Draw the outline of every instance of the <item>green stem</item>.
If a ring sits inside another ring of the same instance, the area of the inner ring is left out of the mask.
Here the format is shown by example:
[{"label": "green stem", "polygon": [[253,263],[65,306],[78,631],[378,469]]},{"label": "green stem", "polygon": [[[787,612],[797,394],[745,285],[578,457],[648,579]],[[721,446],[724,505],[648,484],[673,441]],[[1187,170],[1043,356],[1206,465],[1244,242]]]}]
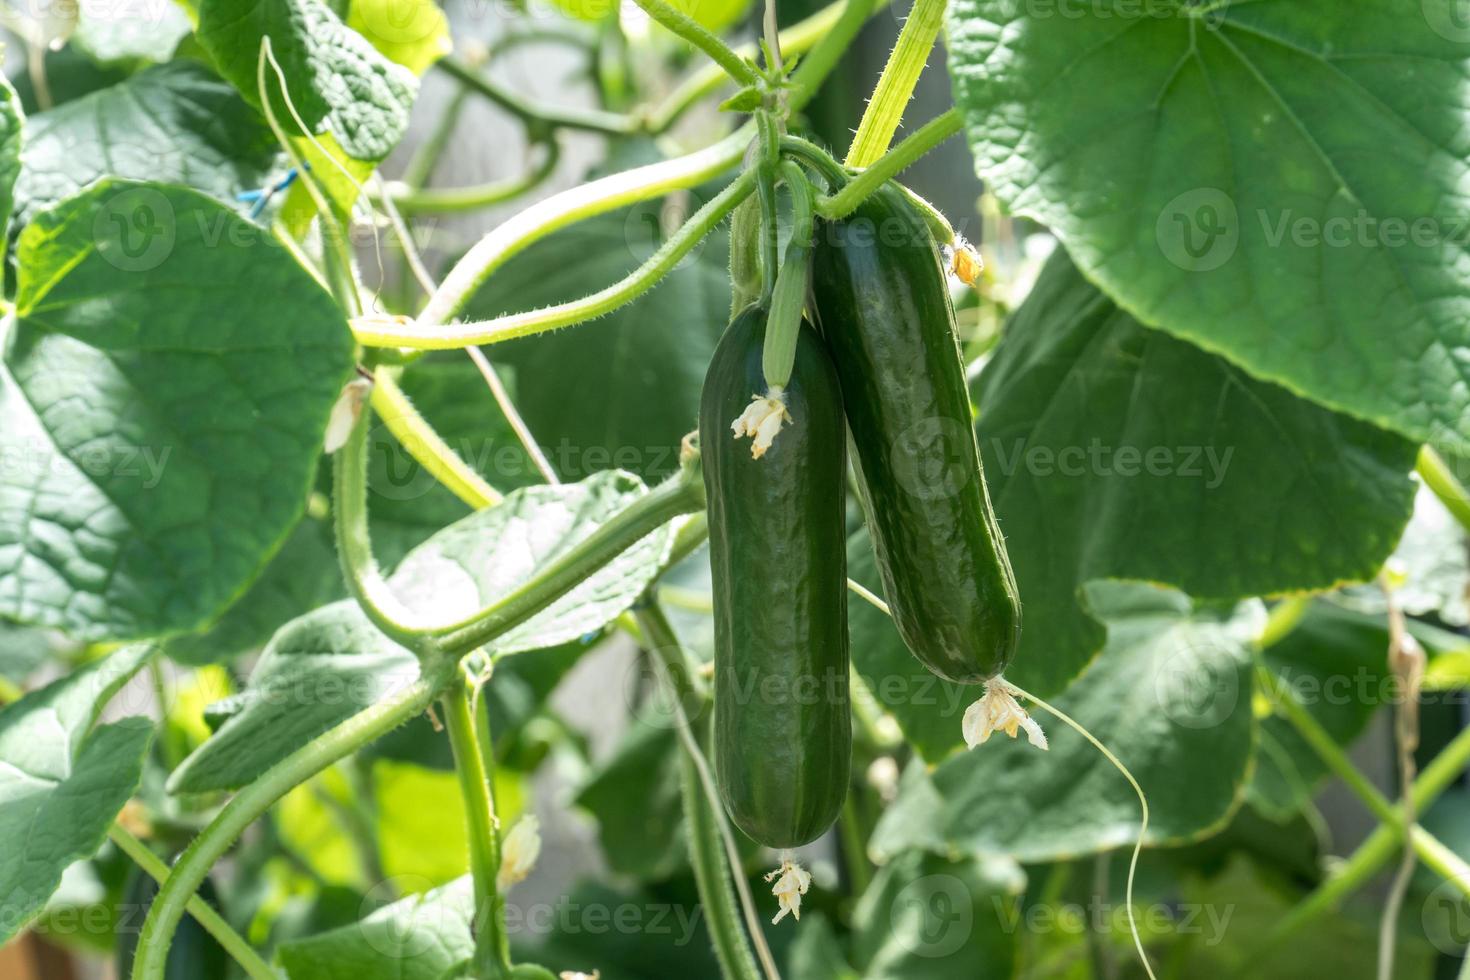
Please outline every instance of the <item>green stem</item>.
[{"label": "green stem", "polygon": [[704,487],[697,467],[687,466],[663,483],[644,494],[503,599],[461,623],[435,630],[443,649],[458,657],[478,648],[510,628],[540,612],[634,544],[678,516],[701,509],[704,505]]},{"label": "green stem", "polygon": [[421,653],[422,630],[410,624],[415,617],[392,593],[373,556],[369,534],[366,495],[366,449],[368,428],[373,413],[366,405],[346,442],[334,455],[334,502],[336,537],[344,578],[349,590],[371,622],[386,635],[407,649]]},{"label": "green stem", "polygon": [[[730,81],[729,76],[719,64],[708,64],[692,74],[669,94],[649,115],[649,131],[655,135],[665,133],[692,107],[718,91]],[[838,22],[847,5],[839,0],[779,33],[780,48],[786,56],[804,53],[825,37]],[[737,56],[747,61],[758,56],[758,45],[751,43],[733,49]],[[882,0],[874,9],[884,6],[889,0]]]},{"label": "green stem", "polygon": [[687,15],[662,0],[636,0],[639,6],[655,20],[676,35],[703,51],[736,83],[747,86],[757,84],[762,80],[751,64],[726,45],[723,41]]},{"label": "green stem", "polygon": [[804,161],[821,175],[833,187],[839,188],[846,185],[852,176],[825,150],[806,139],[788,134],[782,137],[782,149],[784,153]]},{"label": "green stem", "polygon": [[845,162],[848,167],[864,168],[878,160],[887,150],[929,57],[943,22],[945,0],[916,0],[865,111],[851,145]]},{"label": "green stem", "polygon": [[1309,610],[1312,602],[1311,595],[1287,597],[1271,608],[1265,625],[1257,641],[1257,645],[1263,650],[1271,647],[1282,641],[1299,626]]},{"label": "green stem", "polygon": [[140,935],[132,980],[163,980],[168,948],[190,897],[194,895],[215,863],[227,852],[243,831],[287,793],[342,758],[424,712],[452,678],[452,662],[440,660],[428,665],[418,680],[307,743],[236,794],[184,852],[157,896]]},{"label": "green stem", "polygon": [[823,36],[817,41],[791,75],[787,105],[792,113],[799,111],[815,96],[820,85],[851,46],[856,36],[873,12],[886,4],[887,0],[847,0],[840,15]]},{"label": "green stem", "polygon": [[[1398,839],[1402,840],[1405,824],[1403,811],[1386,798],[1350,760],[1333,738],[1295,698],[1292,691],[1259,659],[1256,669],[1257,679],[1280,711],[1327,766],[1381,821],[1395,830]],[[1427,865],[1470,897],[1470,866],[1420,825],[1412,827],[1411,842],[1416,853]]]},{"label": "green stem", "polygon": [[504,497],[455,452],[417,410],[395,380],[391,369],[381,366],[374,372],[374,384],[371,400],[372,408],[409,455],[455,495],[475,509],[480,509],[500,503]]},{"label": "green stem", "polygon": [[642,129],[641,123],[633,117],[592,109],[540,105],[503,86],[456,58],[447,57],[435,62],[438,68],[522,120],[534,138],[545,136],[548,129],[569,129],[618,136],[633,135]]},{"label": "green stem", "polygon": [[[724,976],[736,980],[755,980],[758,976],[747,937],[752,941],[766,976],[779,978],[741,870],[739,855],[705,762],[702,744],[708,741],[708,688],[652,594],[637,608],[637,622],[642,641],[658,661],[669,684],[675,721],[684,751],[681,755],[681,782],[691,856],[697,887]],[[685,709],[686,703],[697,707],[694,721]],[[731,889],[732,880],[741,897],[738,903]],[[745,920],[745,933],[741,931],[740,918]]]},{"label": "green stem", "polygon": [[[189,898],[185,907],[188,913],[229,953],[252,980],[278,980],[278,975],[243,938],[229,926],[220,913],[196,895]],[[115,823],[109,828],[109,838],[147,874],[162,886],[170,877],[169,866],[140,840],[119,824]]]},{"label": "green stem", "polygon": [[509,946],[503,920],[504,901],[496,884],[501,861],[499,837],[487,766],[492,762],[483,755],[466,685],[462,683],[445,693],[442,703],[461,790],[464,798],[469,837],[470,861],[475,897],[474,935],[476,976],[496,980],[507,975],[510,968]]},{"label": "green stem", "polygon": [[1425,483],[1464,528],[1470,529],[1470,494],[1457,478],[1442,456],[1427,444],[1421,447],[1416,466],[1417,471]]},{"label": "green stem", "polygon": [[894,147],[834,195],[821,198],[817,204],[817,212],[827,219],[839,219],[849,214],[890,179],[938,145],[961,130],[962,120],[957,110],[951,109],[921,127]]},{"label": "green stem", "polygon": [[858,896],[865,893],[872,879],[872,873],[864,842],[864,836],[860,817],[857,810],[851,789],[843,805],[839,821],[839,831],[850,877],[851,892]]},{"label": "green stem", "polygon": [[793,207],[792,227],[783,263],[778,273],[767,320],[767,329],[763,349],[763,374],[769,390],[782,389],[789,382],[794,365],[797,342],[810,284],[810,259],[813,236],[813,192],[804,172],[795,162],[786,161],[781,164],[781,173],[792,195]]},{"label": "green stem", "polygon": [[543,182],[555,170],[560,158],[559,144],[552,138],[541,144],[545,148],[540,162],[525,174],[505,179],[472,186],[453,188],[421,188],[405,181],[388,183],[385,191],[399,210],[406,215],[433,213],[454,213],[472,211],[499,204],[523,195]]},{"label": "green stem", "polygon": [[[657,284],[732,210],[754,189],[755,171],[746,171],[696,212],[678,231],[671,235],[647,261],[623,280],[581,299],[540,309],[476,322],[423,328],[401,328],[396,321],[373,317],[353,324],[358,341],[366,346],[426,349],[452,349],[475,345],[487,345],[537,334],[593,319],[629,303]],[[427,310],[419,322],[434,324]]]},{"label": "green stem", "polygon": [[[1402,828],[1384,824],[1379,826],[1335,872],[1314,891],[1289,911],[1276,925],[1253,955],[1252,960],[1257,961],[1308,923],[1336,908],[1341,901],[1368,881],[1399,853],[1402,840]],[[1470,729],[1464,729],[1426,767],[1414,783],[1412,797],[1415,809],[1422,813],[1453,783],[1459,779],[1470,760]]]}]

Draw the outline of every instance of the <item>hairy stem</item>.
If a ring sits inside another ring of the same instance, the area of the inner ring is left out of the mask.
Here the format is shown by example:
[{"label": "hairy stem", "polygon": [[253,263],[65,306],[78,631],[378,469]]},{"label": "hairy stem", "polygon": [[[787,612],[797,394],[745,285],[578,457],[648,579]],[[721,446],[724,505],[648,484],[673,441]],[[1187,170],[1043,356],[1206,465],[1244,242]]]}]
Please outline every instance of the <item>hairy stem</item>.
[{"label": "hairy stem", "polygon": [[921,127],[894,147],[835,194],[818,199],[817,212],[827,219],[839,219],[848,215],[885,183],[935,147],[960,131],[962,120],[957,110],[951,109]]},{"label": "hairy stem", "polygon": [[[252,980],[278,980],[278,975],[244,939],[229,926],[220,913],[198,896],[190,896],[185,907],[187,912],[229,953]],[[109,838],[147,874],[162,886],[170,876],[169,866],[140,840],[119,824],[115,823],[109,828]]]},{"label": "hairy stem", "polygon": [[494,760],[483,757],[467,686],[461,682],[441,698],[459,781],[465,804],[475,902],[474,928],[476,976],[496,980],[508,974],[510,968],[509,947],[503,920],[504,901],[498,890],[497,879],[500,868],[500,842],[488,767]]},{"label": "hairy stem", "polygon": [[756,85],[761,78],[749,62],[730,48],[718,37],[688,16],[663,0],[634,0],[653,19],[706,54],[732,79],[740,85]]},{"label": "hairy stem", "polygon": [[746,171],[694,214],[684,226],[671,236],[643,265],[621,281],[581,299],[536,310],[498,317],[490,320],[443,326],[401,328],[396,321],[372,317],[353,323],[358,341],[367,346],[425,349],[452,349],[475,345],[487,345],[546,332],[594,319],[625,305],[652,288],[678,264],[709,232],[754,189],[755,171]]},{"label": "hairy stem", "polygon": [[1470,495],[1441,455],[1427,444],[1422,446],[1417,461],[1416,470],[1429,488],[1464,528],[1470,529]]},{"label": "hairy stem", "polygon": [[500,503],[504,497],[453,450],[419,412],[396,382],[391,369],[381,366],[375,370],[371,404],[379,418],[414,460],[424,467],[434,478],[475,509],[480,509]]},{"label": "hairy stem", "polygon": [[864,113],[847,155],[846,166],[863,169],[878,160],[888,149],[939,33],[943,20],[946,0],[916,0]]},{"label": "hairy stem", "polygon": [[505,179],[472,186],[452,188],[422,188],[406,182],[387,182],[384,193],[403,214],[408,215],[431,213],[455,213],[473,211],[509,201],[526,193],[542,183],[555,170],[560,158],[559,144],[552,138],[539,144],[543,147],[540,161],[526,173]]},{"label": "hairy stem", "polygon": [[419,680],[371,706],[292,753],[234,796],[186,849],[156,897],[140,936],[131,980],[163,980],[169,945],[190,898],[195,894],[213,866],[251,824],[291,790],[329,766],[425,711],[452,678],[453,663],[442,661],[427,666]]}]

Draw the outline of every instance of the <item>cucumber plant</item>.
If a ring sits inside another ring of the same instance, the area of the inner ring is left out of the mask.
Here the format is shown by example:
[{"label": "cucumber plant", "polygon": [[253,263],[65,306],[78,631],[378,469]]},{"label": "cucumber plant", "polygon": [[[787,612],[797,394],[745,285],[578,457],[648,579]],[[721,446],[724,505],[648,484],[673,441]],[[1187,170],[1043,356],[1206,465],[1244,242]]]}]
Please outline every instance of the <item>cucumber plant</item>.
[{"label": "cucumber plant", "polygon": [[[0,341],[0,937],[6,971],[46,944],[135,980],[224,976],[265,978],[826,977],[1447,976],[1465,969],[1464,716],[1470,392],[1463,85],[1470,40],[1449,1],[1046,5],[987,0],[676,3],[510,5],[498,10],[435,0],[183,0],[159,5],[11,5],[0,20],[21,54],[0,93],[0,217],[7,256]],[[448,186],[437,172],[452,148],[492,156],[510,172],[487,184]],[[577,825],[596,827],[599,871],[567,883],[559,847]],[[844,56],[864,36],[902,24],[876,80]],[[506,80],[527,64],[587,83],[541,95]],[[932,112],[910,104],[929,63],[950,85]],[[523,136],[523,160],[471,114],[488,108]],[[450,243],[444,219],[470,215],[483,235]],[[568,173],[572,152],[602,147],[587,175]],[[1367,812],[1371,834],[1333,839]],[[430,73],[447,97],[418,98]]]}]

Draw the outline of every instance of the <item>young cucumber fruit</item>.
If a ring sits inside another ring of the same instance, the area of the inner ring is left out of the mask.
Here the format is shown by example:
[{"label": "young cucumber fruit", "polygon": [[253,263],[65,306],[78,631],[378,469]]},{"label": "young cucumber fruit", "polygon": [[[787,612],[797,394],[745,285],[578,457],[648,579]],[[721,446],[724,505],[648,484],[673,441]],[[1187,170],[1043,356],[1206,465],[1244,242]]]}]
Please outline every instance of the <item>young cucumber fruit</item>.
[{"label": "young cucumber fruit", "polygon": [[905,644],[931,671],[951,681],[977,684],[1004,670],[1020,639],[1021,612],[1009,559],[990,504],[981,468],[952,307],[940,257],[925,220],[900,187],[889,183],[844,220],[818,225],[813,263],[813,303],[837,372],[861,479],[863,503],[887,601]]},{"label": "young cucumber fruit", "polygon": [[733,822],[754,841],[773,848],[791,848],[819,837],[836,819],[846,794],[851,751],[844,517],[845,435],[838,380],[822,344],[810,326],[802,326],[785,399],[790,418],[763,456],[753,459],[750,440],[733,438],[731,425],[757,395],[766,392],[761,362],[767,312],[756,305],[737,314],[720,340],[707,373],[700,407],[700,442],[707,493],[715,627],[714,769],[724,804]]}]

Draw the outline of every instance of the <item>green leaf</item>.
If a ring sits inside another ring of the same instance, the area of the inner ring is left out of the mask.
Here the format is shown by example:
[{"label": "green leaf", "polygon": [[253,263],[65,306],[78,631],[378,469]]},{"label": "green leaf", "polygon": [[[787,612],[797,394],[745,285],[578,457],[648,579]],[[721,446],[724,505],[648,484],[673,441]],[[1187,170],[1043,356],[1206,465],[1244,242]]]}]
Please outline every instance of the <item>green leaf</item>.
[{"label": "green leaf", "polygon": [[978,171],[1003,204],[1054,229],[1086,274],[1142,321],[1221,353],[1254,374],[1331,407],[1409,436],[1470,446],[1470,372],[1462,352],[1470,343],[1470,307],[1464,297],[1470,201],[1463,192],[1463,162],[1470,149],[1460,101],[1425,97],[1425,93],[1461,90],[1467,77],[1466,32],[1443,3],[1409,16],[1392,0],[1329,5],[1199,3],[1137,8],[1134,16],[1056,16],[1056,10],[993,0],[958,0],[949,8],[950,72]]},{"label": "green leaf", "polygon": [[667,724],[658,725],[636,717],[611,756],[600,765],[573,801],[596,816],[602,853],[613,871],[646,881],[666,878],[689,867],[679,760],[682,751],[676,731]]},{"label": "green leaf", "polygon": [[260,647],[285,623],[318,607],[341,598],[346,593],[340,566],[331,538],[331,529],[308,517],[298,525],[255,583],[213,626],[201,633],[171,639],[165,649],[170,660],[193,666],[223,662]]},{"label": "green leaf", "polygon": [[938,855],[910,851],[894,858],[880,869],[854,910],[854,959],[864,967],[862,976],[898,980],[1010,980],[1015,968],[1014,924],[1007,919],[1015,914],[1027,878],[1016,862],[1005,856],[967,857],[955,862]]},{"label": "green leaf", "polygon": [[20,685],[38,667],[46,660],[51,652],[51,642],[46,631],[14,626],[0,622],[0,677]]},{"label": "green leaf", "polygon": [[453,968],[471,956],[475,948],[470,923],[474,908],[473,885],[468,876],[426,894],[412,896],[380,909],[353,925],[282,944],[277,953],[291,980],[363,980],[370,977],[391,977],[395,980],[443,980]]},{"label": "green leaf", "polygon": [[257,74],[263,39],[267,36],[287,82],[290,104],[282,97],[276,73],[267,65],[266,84],[277,120],[290,131],[295,128],[292,109],[312,135],[330,132],[350,157],[363,161],[378,161],[386,157],[402,137],[417,90],[417,80],[409,70],[388,60],[320,0],[257,0],[243,9],[238,0],[200,0],[198,38],[224,75],[252,104],[261,104]]},{"label": "green leaf", "polygon": [[452,51],[448,19],[433,0],[351,0],[346,25],[362,34],[379,52],[421,77],[439,58]]},{"label": "green leaf", "polygon": [[1229,363],[1160,332],[1145,329],[1105,298],[1059,253],[1048,264],[980,378],[978,434],[991,493],[1016,574],[1025,619],[1021,647],[1007,676],[1044,697],[1077,675],[1103,643],[1103,627],[1078,604],[1078,587],[1090,579],[1115,578],[1167,583],[1199,598],[1230,600],[1289,591],[1331,588],[1343,581],[1371,579],[1392,550],[1413,508],[1415,446],[1401,438],[1305,402],[1278,387],[1250,379]]},{"label": "green leaf", "polygon": [[33,117],[29,122],[23,168],[16,186],[17,220],[22,223],[101,177],[109,176],[187,185],[233,205],[238,192],[262,187],[280,159],[279,147],[258,112],[207,67],[189,60],[153,67],[122,82]]},{"label": "green leaf", "polygon": [[0,242],[8,238],[10,222],[16,207],[16,186],[22,170],[21,153],[25,118],[18,95],[8,81],[0,78]]},{"label": "green leaf", "polygon": [[[491,356],[516,370],[517,404],[552,465],[565,479],[576,479],[610,466],[630,470],[653,482],[676,470],[680,439],[695,427],[705,369],[728,319],[730,303],[727,236],[713,234],[650,293],[596,321],[567,330],[495,346]],[[498,269],[471,304],[470,316],[489,317],[577,298],[617,280],[641,263],[699,206],[706,191],[696,189],[688,199],[647,202],[622,211],[584,221],[539,241]]]},{"label": "green leaf", "polygon": [[148,645],[120,650],[0,710],[0,837],[12,844],[0,851],[0,945],[9,940],[44,907],[70,864],[94,855],[105,840],[108,828],[138,785],[153,726],[147,718],[135,717],[93,728],[104,706],[154,653]]},{"label": "green leaf", "polygon": [[15,572],[0,580],[0,616],[64,630],[85,641],[117,640],[198,629],[220,613],[253,581],[300,517],[319,457],[326,421],[351,368],[352,338],[336,304],[267,233],[197,192],[170,186],[117,181],[94,186],[35,218],[19,239],[19,290],[0,371],[0,456],[25,462],[0,471],[0,555]]},{"label": "green leaf", "polygon": [[[418,678],[418,659],[377,631],[350,599],[319,609],[290,623],[276,634],[258,663],[246,691],[229,705],[228,717],[210,740],[173,772],[169,792],[180,793],[235,788],[245,784],[303,744]],[[527,488],[445,529],[408,555],[388,581],[394,593],[424,621],[452,623],[499,601],[645,491],[641,483],[627,474],[607,471],[578,484]],[[488,649],[505,654],[551,647],[600,629],[634,603],[654,577],[671,538],[671,526],[650,535],[535,616],[496,640]]]},{"label": "green leaf", "polygon": [[[1248,774],[1254,739],[1248,647],[1264,623],[1259,602],[1247,602],[1229,613],[1194,607],[1181,593],[1138,584],[1103,582],[1087,587],[1089,600],[1108,622],[1108,644],[1096,662],[1055,703],[1117,755],[1143,787],[1151,809],[1148,844],[1178,843],[1202,837],[1222,827],[1237,808]],[[941,764],[929,777],[917,766],[907,772],[900,798],[882,817],[870,845],[876,854],[893,855],[913,847],[951,854],[1001,851],[1025,862],[1057,860],[1127,845],[1137,840],[1141,815],[1137,797],[1125,779],[1089,742],[1043,710],[1032,710],[1050,738],[1050,751],[1001,736]]]},{"label": "green leaf", "polygon": [[151,2],[153,3],[109,5],[79,4],[78,25],[70,41],[102,65],[118,64],[161,63],[169,61],[181,41],[191,33],[192,26],[188,13],[177,2]]}]

